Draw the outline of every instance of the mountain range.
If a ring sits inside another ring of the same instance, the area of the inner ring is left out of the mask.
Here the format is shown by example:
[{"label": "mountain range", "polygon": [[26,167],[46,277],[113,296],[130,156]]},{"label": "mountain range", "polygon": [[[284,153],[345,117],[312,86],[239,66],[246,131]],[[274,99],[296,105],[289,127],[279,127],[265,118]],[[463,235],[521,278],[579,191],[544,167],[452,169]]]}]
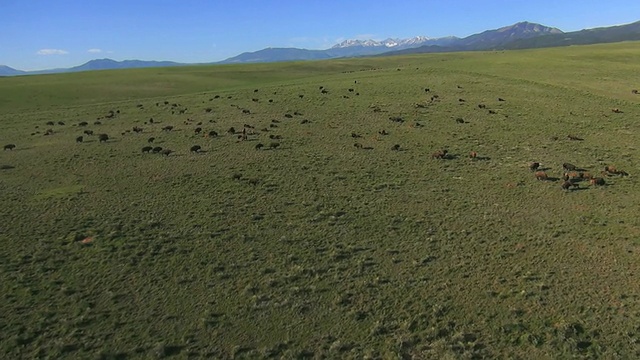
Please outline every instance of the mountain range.
[{"label": "mountain range", "polygon": [[[383,55],[387,56],[404,54],[465,51],[518,49],[588,44],[634,40],[640,40],[640,21],[630,24],[581,30],[573,32],[564,32],[559,29],[529,22],[521,22],[508,26],[475,34],[462,38],[451,36],[439,38],[432,38],[421,36],[405,39],[397,39],[389,38],[381,41],[369,40],[347,40],[324,50],[313,50],[294,48],[268,48],[253,52],[247,52],[213,64],[255,63],[288,61],[317,60],[337,58]],[[151,61],[133,60],[117,61],[109,59],[97,59],[72,68],[35,71],[23,71],[0,65],[0,76],[7,76],[115,69],[195,65],[165,61]]]}]

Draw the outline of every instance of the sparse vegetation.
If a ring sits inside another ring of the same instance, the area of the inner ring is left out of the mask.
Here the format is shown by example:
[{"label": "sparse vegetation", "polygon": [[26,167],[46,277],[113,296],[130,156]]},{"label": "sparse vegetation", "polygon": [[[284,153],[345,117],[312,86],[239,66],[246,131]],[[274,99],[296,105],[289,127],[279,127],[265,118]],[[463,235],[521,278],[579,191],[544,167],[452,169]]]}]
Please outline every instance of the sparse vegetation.
[{"label": "sparse vegetation", "polygon": [[[149,358],[174,356],[188,358],[637,358],[640,354],[639,220],[640,186],[634,176],[640,162],[637,140],[640,97],[628,91],[640,84],[637,43],[505,52],[481,52],[272,64],[205,66],[0,78],[0,143],[18,145],[0,153],[0,320],[0,347],[6,358]],[[101,118],[95,134],[112,134],[106,143],[86,132],[90,120]],[[43,124],[63,118],[68,125],[55,125],[55,135],[44,136]],[[143,136],[130,132],[148,119]],[[357,81],[358,96],[344,97]],[[266,93],[274,102],[251,100]],[[569,140],[566,134],[579,134],[581,141]],[[73,141],[84,134],[82,145]]]}]

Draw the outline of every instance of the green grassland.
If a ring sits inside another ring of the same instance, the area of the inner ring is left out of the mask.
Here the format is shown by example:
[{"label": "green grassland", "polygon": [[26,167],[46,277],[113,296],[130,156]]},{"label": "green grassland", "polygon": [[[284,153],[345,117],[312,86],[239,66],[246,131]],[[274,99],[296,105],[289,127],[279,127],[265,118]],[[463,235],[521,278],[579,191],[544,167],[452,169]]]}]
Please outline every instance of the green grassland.
[{"label": "green grassland", "polygon": [[[638,183],[640,96],[630,92],[640,86],[639,43],[628,43],[518,51],[439,54],[271,64],[202,66],[0,78],[0,145],[16,143],[16,149],[0,151],[0,352],[7,358],[351,358],[355,359],[632,358],[640,357],[640,187]],[[560,189],[563,162],[570,162],[596,175],[608,164],[627,171],[630,176],[606,176],[607,186],[594,186],[583,180],[575,190]],[[539,160],[552,180],[536,181],[527,164]],[[175,151],[169,155],[141,153],[149,137],[156,137],[154,145]],[[452,157],[433,160],[432,152],[446,148]],[[90,129],[96,133],[77,144],[75,138]],[[193,144],[203,147],[199,154],[188,151]],[[237,138],[246,123],[247,140]],[[107,142],[97,141],[101,132],[110,135]],[[569,133],[585,140],[570,141]]]}]

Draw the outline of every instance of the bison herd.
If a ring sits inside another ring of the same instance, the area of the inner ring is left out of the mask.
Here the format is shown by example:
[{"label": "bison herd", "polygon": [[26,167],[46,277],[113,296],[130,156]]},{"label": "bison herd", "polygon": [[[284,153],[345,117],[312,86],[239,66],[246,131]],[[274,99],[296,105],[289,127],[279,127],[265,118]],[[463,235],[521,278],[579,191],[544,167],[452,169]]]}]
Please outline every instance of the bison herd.
[{"label": "bison herd", "polygon": [[564,190],[572,190],[581,189],[580,185],[583,181],[594,186],[603,186],[607,185],[605,178],[615,176],[628,176],[629,174],[625,171],[616,169],[614,166],[605,166],[603,170],[600,172],[600,176],[595,176],[586,170],[570,163],[562,163],[563,176],[559,179],[548,176],[545,169],[540,168],[541,164],[538,162],[533,162],[528,165],[530,171],[534,171],[534,176],[537,180],[544,181],[551,181],[562,180],[561,188]]}]

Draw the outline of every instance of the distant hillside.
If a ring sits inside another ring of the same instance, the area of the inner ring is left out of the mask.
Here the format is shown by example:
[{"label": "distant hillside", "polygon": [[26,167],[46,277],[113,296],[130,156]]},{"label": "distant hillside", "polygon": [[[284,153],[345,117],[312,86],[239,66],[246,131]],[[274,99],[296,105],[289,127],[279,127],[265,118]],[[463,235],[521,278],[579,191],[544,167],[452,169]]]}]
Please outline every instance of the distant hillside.
[{"label": "distant hillside", "polygon": [[497,29],[489,30],[460,39],[456,40],[445,47],[423,46],[411,49],[387,52],[382,55],[394,55],[438,52],[457,51],[487,50],[504,47],[507,44],[517,40],[535,38],[546,35],[553,34],[564,34],[560,29],[529,22],[520,22],[515,24]]},{"label": "distant hillside", "polygon": [[394,49],[404,49],[426,45],[448,45],[460,39],[455,37],[431,38],[420,36],[416,37],[407,39],[387,39],[382,41],[366,40],[347,40],[328,49],[322,50],[311,50],[295,48],[269,48],[253,52],[247,52],[220,62],[221,64],[238,63],[250,63],[267,62],[290,61],[317,60],[335,58],[378,55]]},{"label": "distant hillside", "polygon": [[153,61],[131,60],[118,61],[104,58],[106,59],[100,59],[92,60],[82,65],[67,69],[66,72],[75,72],[82,71],[101,70],[135,68],[160,67],[180,66],[184,64],[168,61]]},{"label": "distant hillside", "polygon": [[640,40],[640,21],[629,24],[617,26],[596,28],[558,34],[553,34],[532,38],[516,40],[505,45],[503,49],[519,49],[532,48],[551,47],[573,45],[582,45],[636,40]]},{"label": "distant hillside", "polygon": [[307,60],[317,60],[331,58],[322,50],[312,50],[293,48],[268,48],[254,52],[246,52],[220,62],[220,64],[243,63],[251,63],[274,62],[286,61]]},{"label": "distant hillside", "polygon": [[153,61],[131,60],[117,61],[110,59],[96,59],[75,67],[32,71],[23,71],[14,69],[7,66],[0,66],[0,76],[31,75],[46,74],[61,73],[89,71],[119,69],[136,68],[161,67],[182,66],[187,64],[178,63],[169,61]]},{"label": "distant hillside", "polygon": [[2,65],[0,65],[0,76],[10,76],[23,75],[27,73],[24,71],[14,69],[8,66]]}]

